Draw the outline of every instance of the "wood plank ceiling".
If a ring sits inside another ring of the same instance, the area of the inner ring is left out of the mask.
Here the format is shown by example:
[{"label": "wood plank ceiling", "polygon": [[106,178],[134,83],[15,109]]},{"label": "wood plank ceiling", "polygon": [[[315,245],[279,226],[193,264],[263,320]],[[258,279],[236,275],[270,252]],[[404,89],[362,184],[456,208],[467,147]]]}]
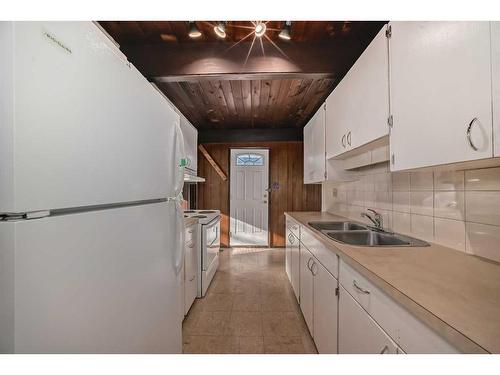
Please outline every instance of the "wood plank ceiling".
[{"label": "wood plank ceiling", "polygon": [[158,83],[159,87],[178,107],[181,112],[193,123],[202,129],[245,128],[255,128],[301,126],[309,119],[311,112],[318,107],[318,103],[332,91],[334,84],[334,80],[329,78],[319,79],[307,79],[242,80],[223,80],[191,82]]},{"label": "wood plank ceiling", "polygon": [[192,124],[202,131],[237,129],[299,128],[303,127],[357,59],[385,22],[326,22],[296,21],[292,23],[291,41],[284,42],[277,36],[284,25],[283,21],[268,21],[266,35],[260,39],[253,36],[251,22],[227,22],[227,37],[222,40],[216,37],[213,31],[214,22],[195,22],[202,33],[201,38],[191,39],[188,35],[188,22],[149,22],[116,22],[105,21],[99,22],[118,43],[131,62],[149,79],[155,82],[158,86]]}]

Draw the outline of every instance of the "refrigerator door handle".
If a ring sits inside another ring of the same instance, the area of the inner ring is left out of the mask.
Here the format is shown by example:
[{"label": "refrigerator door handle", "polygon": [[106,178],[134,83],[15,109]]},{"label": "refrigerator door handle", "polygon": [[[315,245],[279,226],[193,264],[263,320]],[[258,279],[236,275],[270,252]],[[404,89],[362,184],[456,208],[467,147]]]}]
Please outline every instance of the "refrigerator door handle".
[{"label": "refrigerator door handle", "polygon": [[176,247],[174,252],[175,256],[174,262],[176,274],[179,275],[183,266],[185,254],[185,230],[184,215],[182,207],[182,202],[183,200],[182,193],[184,182],[185,159],[184,138],[178,121],[176,121],[174,125],[175,129],[175,152],[174,157],[176,170],[176,174],[174,184],[174,201],[176,213],[176,231],[174,235],[176,239],[175,244]]},{"label": "refrigerator door handle", "polygon": [[180,194],[177,199],[175,199],[176,222],[175,226],[176,230],[175,236],[176,240],[174,253],[175,255],[174,262],[176,274],[179,275],[182,269],[184,263],[185,253],[185,233],[184,216],[182,206],[182,194]]},{"label": "refrigerator door handle", "polygon": [[184,177],[186,162],[186,155],[184,145],[184,138],[180,126],[179,122],[174,123],[175,129],[175,148],[176,152],[175,153],[174,158],[176,165],[176,174],[174,184],[174,196],[178,197],[182,192],[184,184]]}]

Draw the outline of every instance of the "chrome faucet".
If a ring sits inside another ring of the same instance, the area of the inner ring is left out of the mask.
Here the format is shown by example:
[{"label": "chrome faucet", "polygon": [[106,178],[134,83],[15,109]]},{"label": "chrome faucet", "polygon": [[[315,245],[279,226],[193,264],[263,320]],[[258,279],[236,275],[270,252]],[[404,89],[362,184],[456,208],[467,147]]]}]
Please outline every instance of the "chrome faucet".
[{"label": "chrome faucet", "polygon": [[374,225],[376,229],[380,229],[381,231],[383,228],[383,219],[380,213],[379,213],[372,209],[367,209],[367,211],[369,211],[373,213],[373,216],[372,216],[365,212],[361,213],[361,217],[365,217],[369,219]]}]

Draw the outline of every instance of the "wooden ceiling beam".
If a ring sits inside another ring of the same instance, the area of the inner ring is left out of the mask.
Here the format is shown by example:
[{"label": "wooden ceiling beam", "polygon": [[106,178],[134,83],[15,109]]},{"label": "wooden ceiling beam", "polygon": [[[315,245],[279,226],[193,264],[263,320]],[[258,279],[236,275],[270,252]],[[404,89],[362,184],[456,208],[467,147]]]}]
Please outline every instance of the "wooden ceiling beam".
[{"label": "wooden ceiling beam", "polygon": [[159,83],[188,82],[213,81],[243,81],[256,80],[260,81],[265,80],[273,80],[280,79],[278,80],[291,79],[312,79],[314,80],[327,78],[331,79],[335,77],[334,72],[316,73],[302,73],[298,72],[294,73],[278,72],[272,73],[230,73],[224,74],[220,73],[216,74],[181,75],[176,75],[153,77],[149,77],[153,81]]},{"label": "wooden ceiling beam", "polygon": [[313,79],[320,79],[324,78],[339,79],[346,73],[346,68],[351,66],[353,61],[357,58],[366,46],[360,42],[354,43],[348,38],[325,42],[310,42],[280,43],[272,44],[264,41],[264,56],[259,43],[241,42],[233,45],[225,43],[190,43],[173,45],[169,44],[161,45],[156,44],[140,45],[122,45],[121,48],[131,62],[144,74],[150,79],[160,83],[201,81],[206,80],[241,80],[300,79],[306,78]]}]

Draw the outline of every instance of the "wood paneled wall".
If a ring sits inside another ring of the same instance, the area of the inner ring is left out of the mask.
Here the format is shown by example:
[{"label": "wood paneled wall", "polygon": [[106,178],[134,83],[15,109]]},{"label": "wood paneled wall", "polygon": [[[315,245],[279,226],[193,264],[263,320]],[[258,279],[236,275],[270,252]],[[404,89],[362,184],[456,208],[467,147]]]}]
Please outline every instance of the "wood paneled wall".
[{"label": "wood paneled wall", "polygon": [[[303,142],[253,142],[251,143],[220,143],[202,144],[230,179],[230,148],[255,147],[270,149],[270,176],[269,183],[271,187],[275,183],[279,183],[279,189],[270,192],[270,210],[269,215],[270,245],[276,247],[285,245],[285,224],[284,211],[308,211],[321,210],[321,185],[303,185]],[[200,152],[198,158],[198,175],[205,178],[206,182],[198,184],[198,209],[219,209],[221,213],[221,246],[229,247],[229,198],[230,180],[223,181]]]}]

